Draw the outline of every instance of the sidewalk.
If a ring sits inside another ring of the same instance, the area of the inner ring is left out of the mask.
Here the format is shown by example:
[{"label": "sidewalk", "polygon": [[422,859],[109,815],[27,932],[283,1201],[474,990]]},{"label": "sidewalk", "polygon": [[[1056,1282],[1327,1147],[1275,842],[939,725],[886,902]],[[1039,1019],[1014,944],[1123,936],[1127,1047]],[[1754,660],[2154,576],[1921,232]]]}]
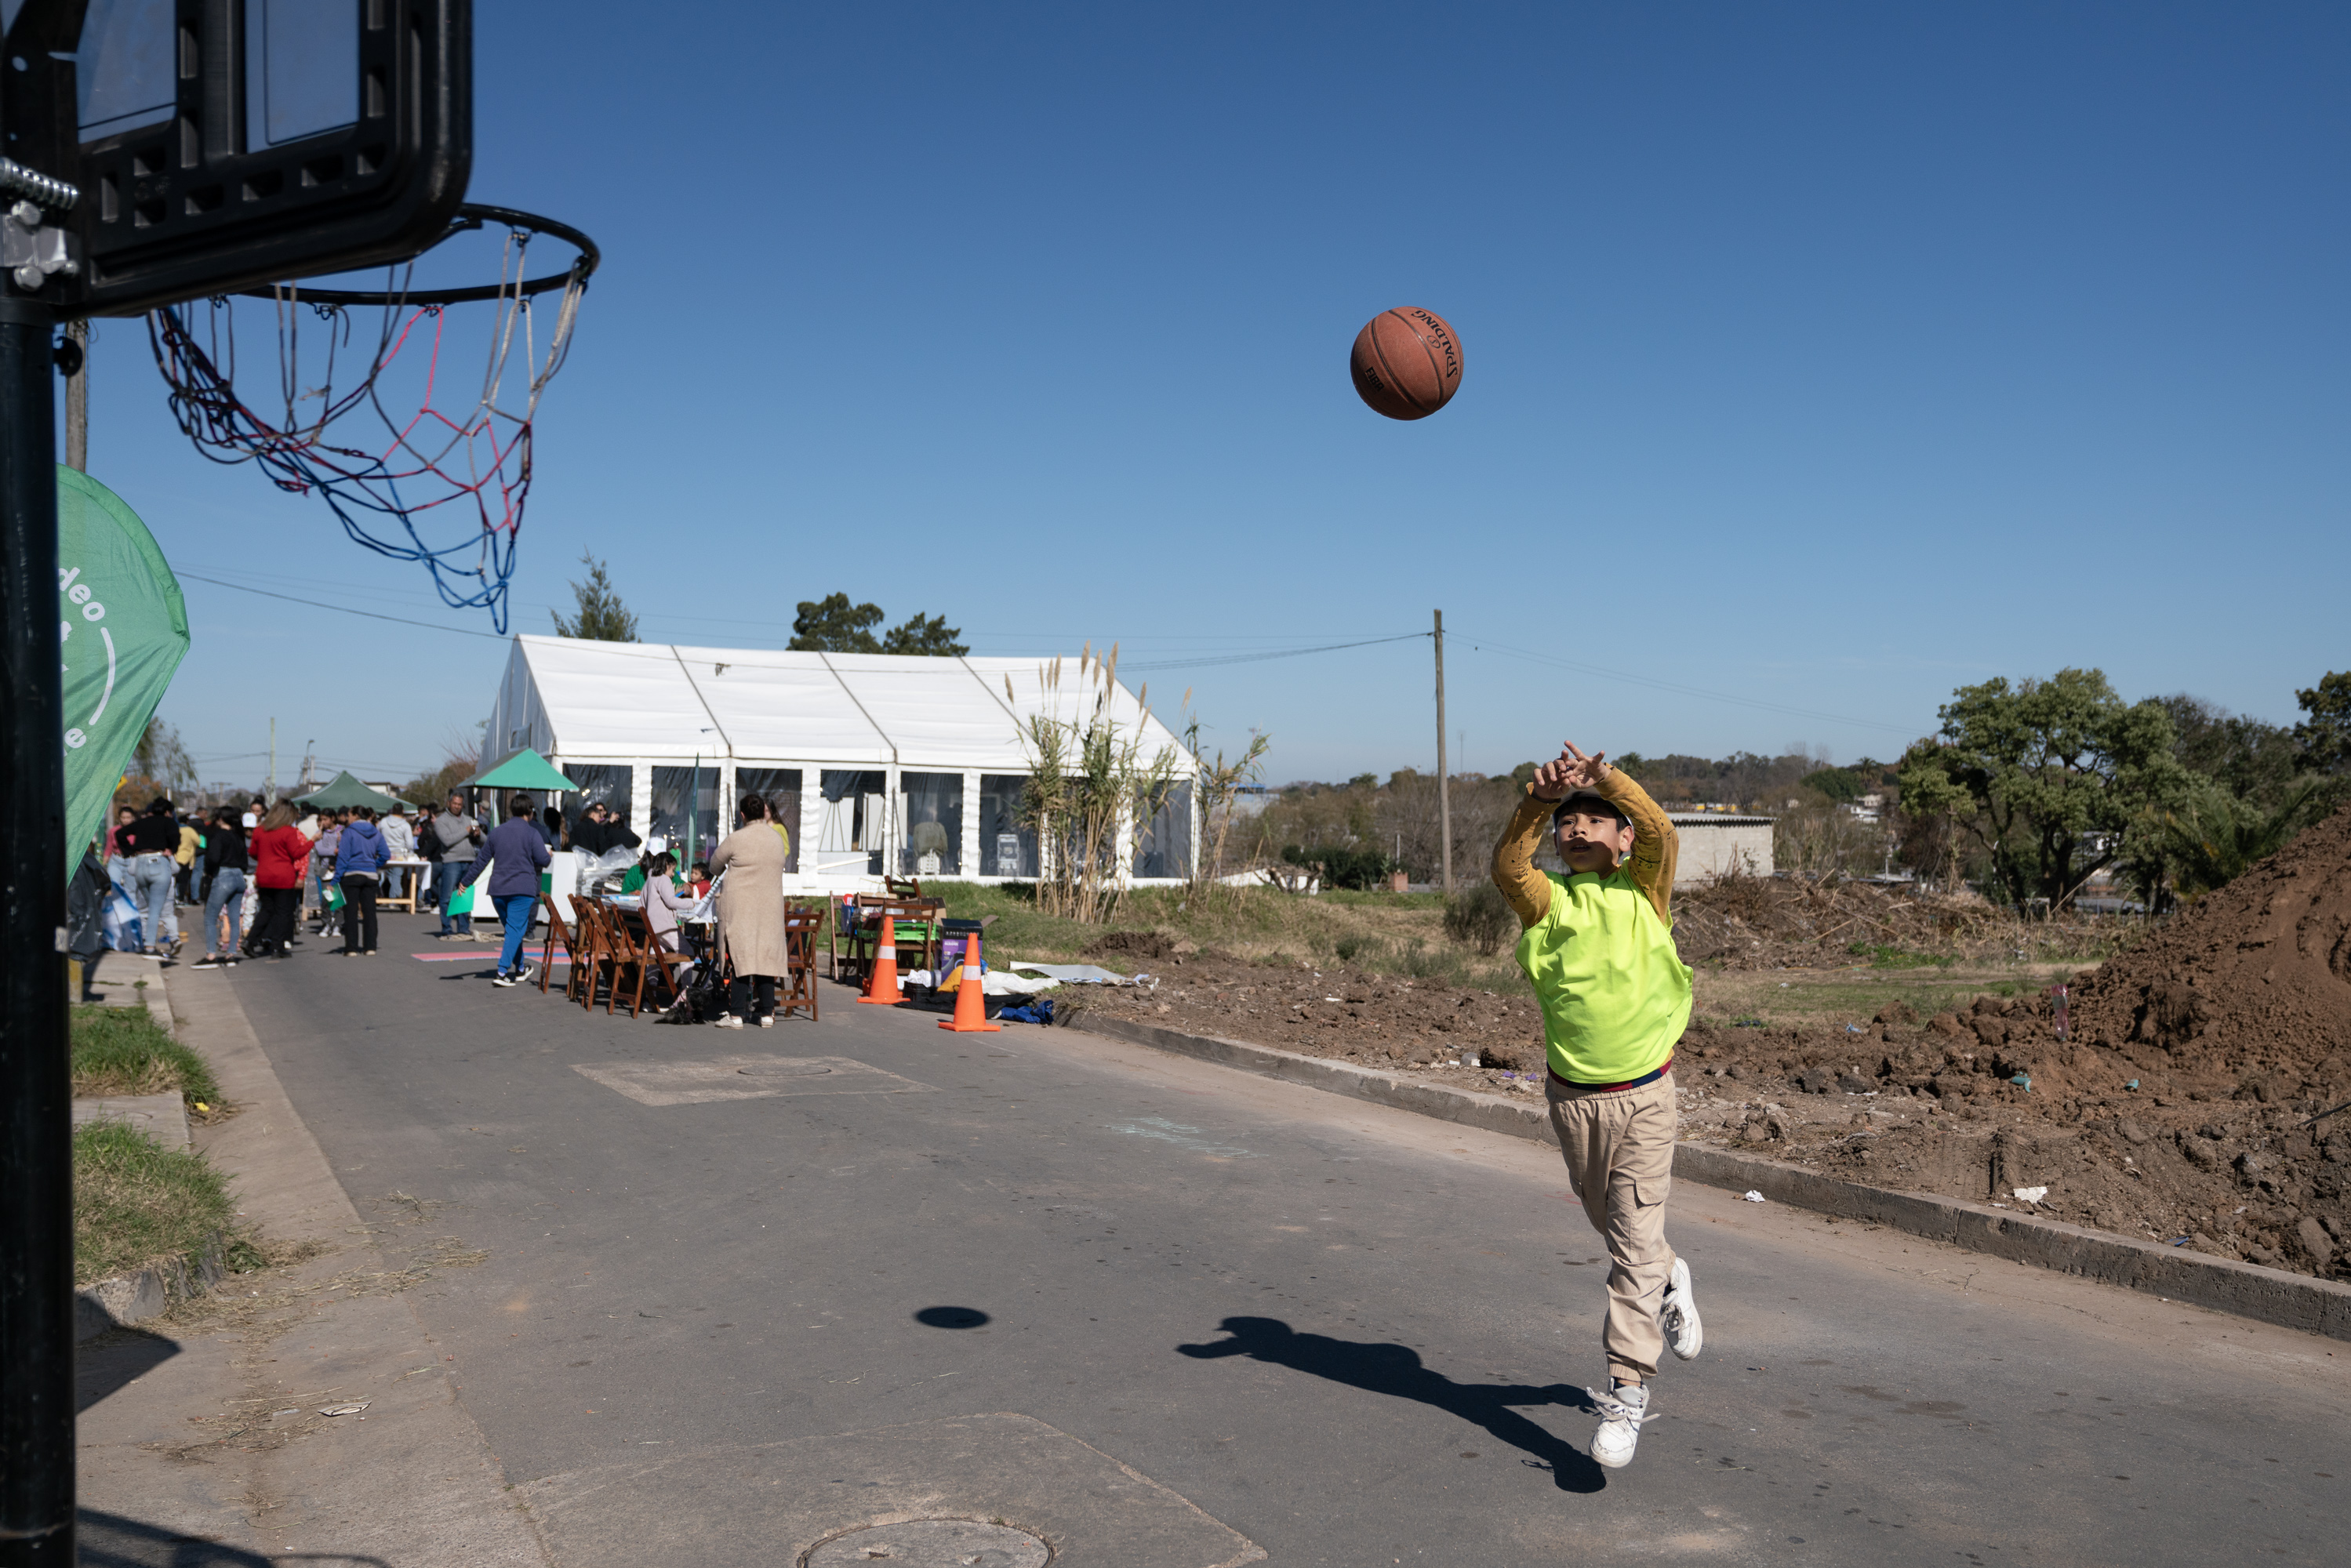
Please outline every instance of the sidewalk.
[{"label": "sidewalk", "polygon": [[256,1562],[303,1556],[396,1568],[546,1565],[552,1561],[461,1400],[461,1369],[423,1328],[407,1296],[443,1270],[480,1260],[457,1239],[430,1234],[430,1206],[387,1201],[366,1218],[355,1209],[289,1103],[235,994],[233,972],[172,968],[163,971],[176,1034],[208,1060],[237,1116],[196,1132],[193,1144],[232,1177],[242,1214],[290,1256],[285,1264],[225,1281],[212,1294],[139,1328],[114,1331],[79,1347],[78,1469],[85,1544],[123,1563],[181,1563],[192,1540],[248,1554]]}]

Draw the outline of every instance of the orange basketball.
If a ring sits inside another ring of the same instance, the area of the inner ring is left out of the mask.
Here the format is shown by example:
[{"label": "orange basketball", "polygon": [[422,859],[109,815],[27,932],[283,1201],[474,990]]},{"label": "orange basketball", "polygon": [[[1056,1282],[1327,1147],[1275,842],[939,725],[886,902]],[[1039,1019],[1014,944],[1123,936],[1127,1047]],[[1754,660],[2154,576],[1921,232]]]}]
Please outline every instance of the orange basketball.
[{"label": "orange basketball", "polygon": [[1463,361],[1458,338],[1444,319],[1425,308],[1405,308],[1384,311],[1366,324],[1356,338],[1350,361],[1354,388],[1367,405],[1381,415],[1398,420],[1418,420],[1441,409],[1459,388]]}]

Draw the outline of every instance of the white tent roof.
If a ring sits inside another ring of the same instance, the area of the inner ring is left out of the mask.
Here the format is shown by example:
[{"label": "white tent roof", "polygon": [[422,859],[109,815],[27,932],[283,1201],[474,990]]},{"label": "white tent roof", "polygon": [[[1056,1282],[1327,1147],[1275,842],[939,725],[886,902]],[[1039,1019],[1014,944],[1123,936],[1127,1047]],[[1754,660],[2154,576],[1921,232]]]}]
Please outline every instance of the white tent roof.
[{"label": "white tent roof", "polygon": [[[560,762],[728,757],[741,762],[804,762],[1025,773],[1021,726],[1035,713],[1082,717],[1095,684],[1079,676],[1076,660],[1063,661],[1058,686],[1034,659],[840,654],[617,643],[519,634],[515,640],[485,739],[485,755],[495,758],[528,745]],[[1123,730],[1142,722],[1145,759],[1164,747],[1176,750],[1181,777],[1194,769],[1175,737],[1121,685],[1113,695],[1113,720]]]}]

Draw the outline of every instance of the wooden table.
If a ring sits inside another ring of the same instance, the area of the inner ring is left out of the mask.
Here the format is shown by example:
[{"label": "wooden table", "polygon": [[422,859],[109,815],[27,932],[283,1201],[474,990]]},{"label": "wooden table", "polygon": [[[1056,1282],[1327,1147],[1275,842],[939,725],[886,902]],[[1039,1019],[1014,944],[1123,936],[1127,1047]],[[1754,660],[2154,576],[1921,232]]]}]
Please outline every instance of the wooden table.
[{"label": "wooden table", "polygon": [[379,896],[377,903],[380,910],[396,909],[410,914],[415,913],[423,888],[432,871],[434,862],[418,859],[394,859],[385,862],[385,869],[402,868],[411,873],[407,878],[405,894],[397,897]]}]

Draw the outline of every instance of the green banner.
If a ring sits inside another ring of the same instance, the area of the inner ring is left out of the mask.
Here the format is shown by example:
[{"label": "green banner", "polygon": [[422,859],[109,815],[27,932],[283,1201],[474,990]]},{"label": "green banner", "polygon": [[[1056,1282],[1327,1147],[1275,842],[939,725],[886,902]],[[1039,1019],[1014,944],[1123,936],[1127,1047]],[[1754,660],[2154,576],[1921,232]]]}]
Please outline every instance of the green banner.
[{"label": "green banner", "polygon": [[158,704],[191,643],[181,589],[148,528],[119,497],[81,472],[58,466],[58,557],[65,728],[64,737],[68,868],[103,828],[110,800]]}]

